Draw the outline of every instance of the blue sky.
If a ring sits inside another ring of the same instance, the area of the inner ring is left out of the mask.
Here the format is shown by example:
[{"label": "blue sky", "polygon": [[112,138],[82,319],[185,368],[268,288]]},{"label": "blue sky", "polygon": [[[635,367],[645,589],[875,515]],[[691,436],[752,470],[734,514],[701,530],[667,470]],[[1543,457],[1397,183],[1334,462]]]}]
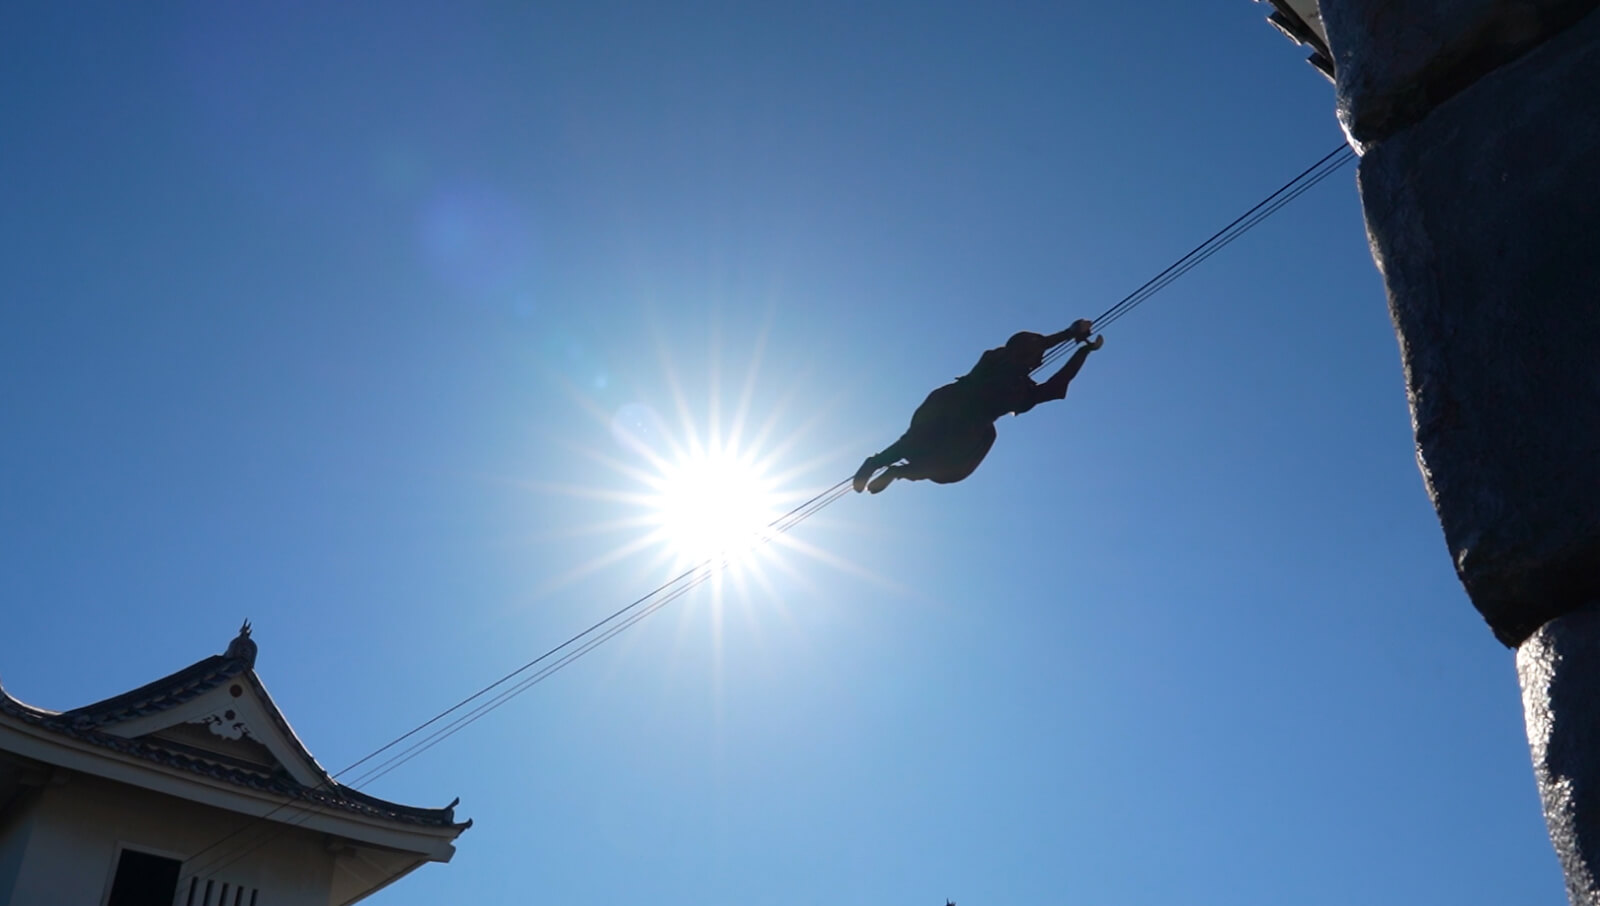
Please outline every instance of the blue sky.
[{"label": "blue sky", "polygon": [[[255,622],[261,675],[303,739],[329,768],[344,765],[671,576],[673,560],[645,539],[651,464],[614,426],[658,417],[658,449],[733,434],[797,495],[827,487],[895,437],[922,396],[1018,329],[1055,330],[1109,305],[1339,142],[1329,86],[1246,0],[1215,4],[360,4],[8,4],[0,17],[0,562],[0,678],[30,704],[64,709],[121,691],[222,649],[246,616]],[[753,903],[1457,904],[1563,901],[1531,777],[1512,665],[1460,591],[1414,462],[1397,351],[1348,169],[1119,322],[1063,401],[1002,422],[995,451],[969,481],[841,499],[721,586],[702,588],[370,787],[372,793],[475,818],[451,865],[427,867],[372,902]]]}]

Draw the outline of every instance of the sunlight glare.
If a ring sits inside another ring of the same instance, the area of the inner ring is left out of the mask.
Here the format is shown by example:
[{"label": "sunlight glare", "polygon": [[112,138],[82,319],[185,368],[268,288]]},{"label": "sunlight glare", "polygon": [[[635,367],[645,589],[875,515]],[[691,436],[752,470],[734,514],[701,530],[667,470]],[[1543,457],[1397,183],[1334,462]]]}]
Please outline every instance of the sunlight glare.
[{"label": "sunlight glare", "polygon": [[680,562],[697,562],[723,554],[736,561],[746,558],[761,544],[766,526],[778,517],[778,493],[757,462],[732,450],[715,449],[686,452],[675,462],[664,464],[659,480],[659,498],[655,506],[659,535]]}]

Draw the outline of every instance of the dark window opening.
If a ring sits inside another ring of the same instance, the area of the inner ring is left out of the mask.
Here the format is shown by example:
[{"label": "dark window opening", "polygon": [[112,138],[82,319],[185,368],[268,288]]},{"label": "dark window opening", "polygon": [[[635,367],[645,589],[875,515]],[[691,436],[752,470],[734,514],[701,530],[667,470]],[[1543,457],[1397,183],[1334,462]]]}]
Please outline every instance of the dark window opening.
[{"label": "dark window opening", "polygon": [[107,906],[171,906],[175,898],[181,865],[178,860],[126,849],[120,854]]}]

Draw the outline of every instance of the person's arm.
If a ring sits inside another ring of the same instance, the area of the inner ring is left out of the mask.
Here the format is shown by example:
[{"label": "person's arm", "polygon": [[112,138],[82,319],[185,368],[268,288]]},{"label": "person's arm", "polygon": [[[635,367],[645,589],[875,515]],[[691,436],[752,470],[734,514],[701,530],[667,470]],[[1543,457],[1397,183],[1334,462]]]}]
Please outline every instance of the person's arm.
[{"label": "person's arm", "polygon": [[1067,329],[1045,337],[1047,350],[1063,343],[1071,341],[1083,342],[1087,341],[1092,332],[1092,321],[1088,319],[1080,319]]},{"label": "person's arm", "polygon": [[1040,403],[1063,399],[1070,383],[1078,374],[1090,353],[1099,349],[1104,341],[1097,337],[1095,341],[1081,346],[1060,370],[1043,383],[1034,384],[1023,408],[1014,409],[1016,414],[1022,414]]}]

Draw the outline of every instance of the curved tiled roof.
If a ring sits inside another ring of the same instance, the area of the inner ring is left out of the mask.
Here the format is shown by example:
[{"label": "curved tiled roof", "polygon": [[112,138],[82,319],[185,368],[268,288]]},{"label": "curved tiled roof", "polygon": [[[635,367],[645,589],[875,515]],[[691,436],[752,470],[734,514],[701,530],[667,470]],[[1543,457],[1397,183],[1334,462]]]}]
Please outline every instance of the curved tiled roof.
[{"label": "curved tiled roof", "polygon": [[54,718],[77,728],[94,728],[156,713],[187,702],[251,670],[253,666],[240,659],[221,655],[213,655],[184,669],[135,689],[92,704],[61,713]]},{"label": "curved tiled roof", "polygon": [[[253,671],[256,648],[247,622],[225,654],[212,656],[141,687],[80,708],[59,713],[37,708],[15,699],[0,686],[0,714],[26,724],[120,754],[265,793],[330,809],[408,825],[466,830],[472,823],[454,821],[454,805],[439,809],[408,806],[377,798],[338,783],[321,767],[299,741]],[[156,736],[128,738],[104,731],[103,727],[155,714],[184,704],[228,682],[242,679],[253,688],[271,718],[321,782],[311,787],[301,783],[280,767],[274,768]]]}]

